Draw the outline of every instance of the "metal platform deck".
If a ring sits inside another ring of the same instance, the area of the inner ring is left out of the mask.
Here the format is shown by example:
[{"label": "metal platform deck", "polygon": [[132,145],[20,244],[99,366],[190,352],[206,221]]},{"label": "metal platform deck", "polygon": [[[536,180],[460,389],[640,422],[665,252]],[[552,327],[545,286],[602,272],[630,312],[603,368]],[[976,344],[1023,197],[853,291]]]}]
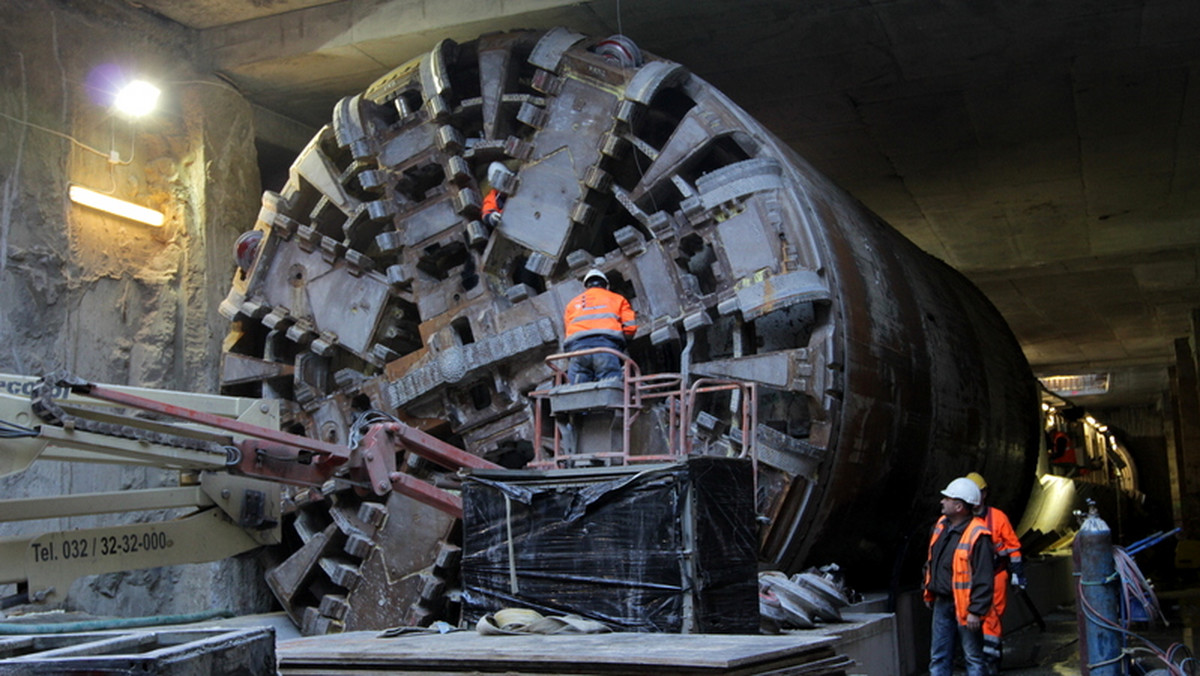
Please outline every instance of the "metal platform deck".
[{"label": "metal platform deck", "polygon": [[0,638],[0,676],[32,676],[58,674],[104,674],[110,676],[204,676],[210,674],[237,676],[254,676],[271,673],[275,665],[274,632],[268,627],[235,629],[195,628],[165,628],[7,636]]}]

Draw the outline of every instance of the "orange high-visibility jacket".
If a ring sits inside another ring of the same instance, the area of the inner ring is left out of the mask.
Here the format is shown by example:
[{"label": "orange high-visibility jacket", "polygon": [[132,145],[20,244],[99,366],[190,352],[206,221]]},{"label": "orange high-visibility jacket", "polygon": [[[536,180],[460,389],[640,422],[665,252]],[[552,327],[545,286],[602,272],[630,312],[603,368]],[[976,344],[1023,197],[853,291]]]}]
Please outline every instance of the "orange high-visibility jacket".
[{"label": "orange high-visibility jacket", "polygon": [[1009,559],[1008,563],[1018,563],[1022,561],[1019,538],[1017,537],[1009,519],[1005,513],[993,507],[985,507],[983,513],[980,514],[992,536],[993,544],[997,557]]},{"label": "orange high-visibility jacket", "polygon": [[482,207],[482,216],[486,218],[489,214],[497,212],[502,212],[504,208],[507,197],[495,189],[491,189],[487,194],[484,199]]},{"label": "orange high-visibility jacket", "polygon": [[[957,620],[960,625],[966,625],[973,582],[970,560],[972,551],[981,535],[990,535],[985,522],[980,517],[976,516],[971,518],[953,552],[951,585]],[[932,602],[934,598],[931,588],[932,576],[931,566],[934,545],[942,532],[947,529],[948,519],[943,516],[937,523],[931,535],[925,575],[924,598],[926,602]]]},{"label": "orange high-visibility jacket", "polygon": [[1001,619],[1006,609],[1009,571],[1011,564],[1019,564],[1022,560],[1019,541],[1009,519],[1004,512],[993,507],[985,507],[980,517],[984,519],[986,526],[991,533],[998,563],[995,573],[993,603],[992,609],[984,619],[983,626],[985,652],[993,652],[998,655],[1002,629]]},{"label": "orange high-visibility jacket", "polygon": [[635,315],[629,302],[621,295],[600,287],[593,287],[587,289],[569,302],[564,312],[565,346],[580,338],[600,335],[609,337],[619,342],[633,336],[637,330]]}]

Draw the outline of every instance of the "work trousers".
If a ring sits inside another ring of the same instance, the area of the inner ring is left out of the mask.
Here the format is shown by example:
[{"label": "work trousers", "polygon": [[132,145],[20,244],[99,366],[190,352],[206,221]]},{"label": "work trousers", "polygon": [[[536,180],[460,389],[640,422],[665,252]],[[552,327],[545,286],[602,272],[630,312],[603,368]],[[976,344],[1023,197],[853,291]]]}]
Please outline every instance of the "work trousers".
[{"label": "work trousers", "polygon": [[[609,353],[595,353],[572,358],[568,368],[568,383],[574,384],[621,378],[623,373],[621,361],[618,357]],[[624,344],[605,336],[588,336],[574,340],[566,350],[571,351],[577,351],[592,348],[602,347],[623,350]]]},{"label": "work trousers", "polygon": [[983,649],[989,664],[989,674],[998,674],[1002,656],[1002,625],[1001,620],[1007,605],[1007,599],[1009,571],[1006,565],[1004,568],[997,567],[999,571],[995,576],[994,585],[993,608],[983,620]]},{"label": "work trousers", "polygon": [[931,654],[929,671],[931,676],[952,676],[956,646],[961,644],[966,662],[968,676],[987,676],[988,666],[983,651],[983,639],[981,630],[971,631],[965,626],[958,623],[953,598],[939,596],[934,599],[933,606]]}]

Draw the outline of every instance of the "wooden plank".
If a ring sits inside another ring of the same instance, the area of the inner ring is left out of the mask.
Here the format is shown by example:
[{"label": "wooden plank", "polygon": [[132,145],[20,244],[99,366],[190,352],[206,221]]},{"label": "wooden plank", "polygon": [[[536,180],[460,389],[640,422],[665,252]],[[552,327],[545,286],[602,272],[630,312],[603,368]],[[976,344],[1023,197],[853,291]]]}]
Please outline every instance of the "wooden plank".
[{"label": "wooden plank", "polygon": [[723,673],[802,657],[809,653],[819,653],[821,658],[829,656],[835,637],[736,635],[693,635],[624,633],[587,635],[519,636],[482,636],[474,632],[464,631],[441,635],[415,634],[378,640],[374,631],[298,639],[279,643],[277,651],[284,674],[306,673],[319,667],[340,673],[368,672],[375,669],[406,670],[519,670],[534,673],[586,671],[592,673],[615,670],[670,673],[700,672]]},{"label": "wooden plank", "polygon": [[828,676],[845,673],[844,669],[856,663],[845,655],[835,654],[831,648],[822,648],[815,651],[796,658],[776,660],[766,663],[762,663],[743,669],[719,672],[724,676],[798,676],[802,675],[821,676]]},{"label": "wooden plank", "polygon": [[230,665],[240,665],[246,673],[272,673],[276,664],[273,630],[264,626],[239,629],[166,630],[161,632],[143,629],[132,633],[104,632],[35,636],[33,649],[44,643],[43,649],[0,660],[0,676],[25,676],[29,674],[91,673],[116,674],[144,674],[148,676],[181,676],[193,674],[226,673]]},{"label": "wooden plank", "polygon": [[353,668],[336,669],[326,666],[306,667],[281,666],[279,673],[283,676],[378,676],[382,674],[393,676],[477,676],[485,674],[493,674],[507,676],[592,676],[625,675],[633,673],[641,675],[689,676],[845,676],[855,665],[854,661],[843,656],[834,656],[814,663],[776,668],[775,664],[767,664],[744,670],[731,671],[715,670],[698,671],[665,666],[649,669],[633,668],[622,668],[612,665],[604,669],[591,668],[585,665],[577,665],[579,670],[568,671],[556,668],[537,671],[494,666],[484,669],[468,669],[448,671],[442,669],[430,670],[413,670],[401,667]]},{"label": "wooden plank", "polygon": [[[771,665],[744,671],[728,672],[729,676],[845,676],[855,665],[854,661],[842,656],[836,656],[811,664],[778,668]],[[280,673],[284,676],[378,676],[385,673],[389,676],[464,676],[465,671],[425,670],[414,670],[390,668],[364,669],[349,668],[332,671],[327,667],[300,668],[282,667]],[[506,676],[538,676],[549,674],[560,676],[593,676],[599,672],[593,670],[573,672],[550,671],[499,670],[471,671],[471,675],[494,673]],[[638,673],[643,674],[658,673],[676,676],[695,672],[672,670],[665,667],[654,672],[636,671],[628,669],[607,672],[614,674]]]},{"label": "wooden plank", "polygon": [[767,671],[758,672],[756,676],[846,676],[847,670],[854,666],[854,661],[841,656],[836,656],[812,664]]}]

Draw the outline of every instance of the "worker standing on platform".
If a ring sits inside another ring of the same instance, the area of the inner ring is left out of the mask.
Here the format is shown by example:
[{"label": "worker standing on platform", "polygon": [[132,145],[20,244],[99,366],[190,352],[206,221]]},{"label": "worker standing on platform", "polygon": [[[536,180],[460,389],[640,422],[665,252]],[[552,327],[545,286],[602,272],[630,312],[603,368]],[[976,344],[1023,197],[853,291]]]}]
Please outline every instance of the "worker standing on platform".
[{"label": "worker standing on platform", "polygon": [[994,549],[985,522],[972,512],[982,501],[977,485],[965,476],[953,480],[942,492],[942,515],[932,531],[925,571],[924,600],[933,611],[930,671],[931,676],[948,676],[952,673],[956,645],[961,644],[966,660],[968,676],[984,676],[989,666],[983,652],[982,620],[991,610],[994,584],[993,565]]},{"label": "worker standing on platform", "polygon": [[973,471],[966,476],[980,488],[981,502],[975,512],[985,523],[992,536],[995,551],[994,568],[994,591],[992,611],[984,618],[983,627],[984,652],[989,661],[991,674],[998,674],[1002,652],[1001,647],[1002,630],[1001,620],[1007,604],[1008,583],[1023,590],[1026,584],[1019,541],[1009,519],[1003,511],[987,505],[988,485],[983,476]]},{"label": "worker standing on platform", "polygon": [[[564,312],[565,339],[564,348],[567,352],[601,347],[624,351],[627,341],[637,330],[635,314],[627,298],[609,290],[608,277],[597,268],[588,271],[583,280],[585,290],[568,303]],[[574,384],[622,377],[622,364],[618,357],[610,353],[595,353],[573,358],[568,369],[569,384]]]}]

